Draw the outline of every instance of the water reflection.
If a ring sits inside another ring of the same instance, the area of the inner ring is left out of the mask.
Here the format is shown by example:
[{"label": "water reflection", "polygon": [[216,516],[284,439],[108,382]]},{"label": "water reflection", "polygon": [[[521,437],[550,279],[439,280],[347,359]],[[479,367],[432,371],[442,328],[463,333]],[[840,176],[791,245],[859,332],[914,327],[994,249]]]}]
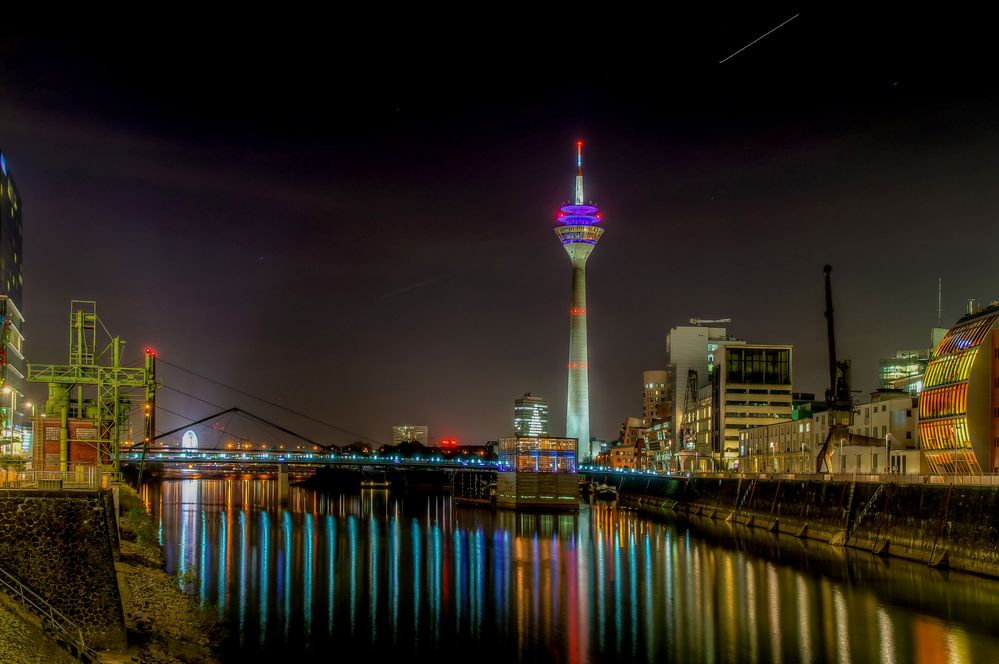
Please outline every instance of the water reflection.
[{"label": "water reflection", "polygon": [[635,660],[785,662],[808,661],[989,661],[999,643],[999,582],[943,573],[900,561],[887,561],[783,537],[762,542],[739,538],[728,524],[706,524],[710,537],[606,507],[585,508],[579,515],[543,515],[456,508],[448,498],[424,497],[398,501],[383,491],[365,491],[358,495],[324,495],[293,488],[289,506],[279,507],[273,481],[188,480],[167,482],[144,489],[144,497],[160,520],[169,573],[192,569],[200,579],[196,592],[203,603],[216,605],[238,627],[229,656],[292,656],[297,661],[327,661],[331,655],[407,653],[419,657],[462,655],[481,661],[543,659],[559,662]]}]

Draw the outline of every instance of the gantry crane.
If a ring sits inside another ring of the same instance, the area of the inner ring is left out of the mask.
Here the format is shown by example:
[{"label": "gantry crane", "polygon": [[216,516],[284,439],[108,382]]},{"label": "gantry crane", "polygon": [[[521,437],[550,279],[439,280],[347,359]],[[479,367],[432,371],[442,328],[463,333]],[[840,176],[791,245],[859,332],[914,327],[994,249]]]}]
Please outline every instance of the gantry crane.
[{"label": "gantry crane", "polygon": [[[143,407],[145,437],[150,440],[155,434],[155,352],[147,347],[144,352],[144,367],[122,367],[122,354],[126,342],[120,337],[111,335],[97,316],[95,301],[72,300],[70,315],[69,364],[28,364],[28,382],[48,383],[48,398],[45,405],[45,415],[59,421],[58,471],[69,471],[70,444],[87,444],[96,448],[97,465],[103,472],[120,473],[119,448],[133,402],[140,399],[135,393],[140,390]],[[86,439],[80,434],[71,439],[68,420],[71,415],[76,418],[93,421],[93,429],[79,429],[88,432]],[[47,466],[44,448],[50,427],[45,426],[42,436],[36,439],[36,445],[42,445],[42,452],[37,461]],[[98,340],[107,336],[107,345],[98,351]],[[97,390],[86,399],[86,390],[92,386]]]}]

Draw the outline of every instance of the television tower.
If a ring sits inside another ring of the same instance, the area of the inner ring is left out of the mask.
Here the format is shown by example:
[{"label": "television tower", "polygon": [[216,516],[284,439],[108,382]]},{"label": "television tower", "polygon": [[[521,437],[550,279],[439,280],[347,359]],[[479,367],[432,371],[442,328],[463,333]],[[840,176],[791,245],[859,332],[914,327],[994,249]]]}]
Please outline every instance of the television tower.
[{"label": "television tower", "polygon": [[585,277],[585,266],[587,260],[604,231],[599,225],[602,214],[594,204],[584,202],[582,174],[582,139],[576,142],[577,152],[577,168],[573,201],[562,206],[558,214],[555,231],[572,263],[572,301],[570,309],[570,336],[568,360],[568,379],[566,421],[566,438],[577,438],[577,459],[592,458],[589,422],[588,373]]}]

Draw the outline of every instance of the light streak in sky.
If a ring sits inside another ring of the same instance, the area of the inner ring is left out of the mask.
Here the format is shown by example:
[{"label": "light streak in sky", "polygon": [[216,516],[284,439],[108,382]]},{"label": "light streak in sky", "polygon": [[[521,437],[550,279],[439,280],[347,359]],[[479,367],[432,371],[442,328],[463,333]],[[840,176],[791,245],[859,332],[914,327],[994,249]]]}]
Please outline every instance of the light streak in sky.
[{"label": "light streak in sky", "polygon": [[799,16],[801,15],[798,13],[778,25],[772,29],[746,45],[725,58],[719,61],[719,65],[730,59],[779,29]]}]

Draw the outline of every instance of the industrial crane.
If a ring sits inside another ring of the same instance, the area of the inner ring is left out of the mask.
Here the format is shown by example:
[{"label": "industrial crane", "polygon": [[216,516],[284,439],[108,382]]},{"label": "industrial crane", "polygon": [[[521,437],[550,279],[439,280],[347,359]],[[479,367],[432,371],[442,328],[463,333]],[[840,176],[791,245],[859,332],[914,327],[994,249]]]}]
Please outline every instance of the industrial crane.
[{"label": "industrial crane", "polygon": [[703,324],[728,323],[732,322],[732,318],[712,319],[707,319],[691,318],[688,322],[692,325],[699,326]]},{"label": "industrial crane", "polygon": [[696,434],[694,426],[695,413],[693,411],[697,408],[698,375],[696,370],[690,369],[688,372],[687,384],[684,399],[684,419],[681,439],[684,450],[691,451],[696,450]]},{"label": "industrial crane", "polygon": [[835,340],[831,282],[831,266],[825,265],[824,270],[828,346],[830,382],[825,394],[829,420],[829,431],[816,459],[816,472],[832,472],[831,458],[832,454],[830,443],[849,436],[849,428],[853,422],[853,407],[850,389],[850,360],[837,360]]}]

